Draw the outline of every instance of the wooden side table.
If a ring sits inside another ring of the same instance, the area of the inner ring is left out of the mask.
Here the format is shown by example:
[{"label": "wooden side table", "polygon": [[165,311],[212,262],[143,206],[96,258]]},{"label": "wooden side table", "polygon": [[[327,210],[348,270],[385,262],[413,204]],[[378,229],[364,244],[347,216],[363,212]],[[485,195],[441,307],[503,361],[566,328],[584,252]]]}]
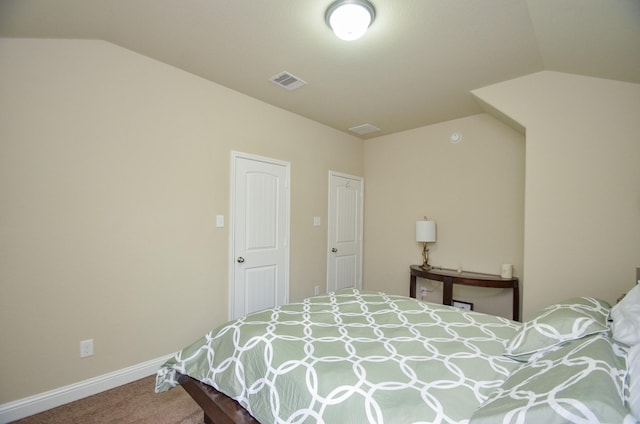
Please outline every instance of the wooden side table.
[{"label": "wooden side table", "polygon": [[420,265],[410,265],[410,296],[416,299],[416,277],[443,282],[443,304],[448,305],[452,305],[453,297],[453,285],[456,284],[479,287],[496,288],[509,288],[513,289],[513,320],[520,321],[519,288],[518,278],[503,278],[499,275],[479,273],[465,271],[459,272],[455,270],[438,268],[423,269]]}]

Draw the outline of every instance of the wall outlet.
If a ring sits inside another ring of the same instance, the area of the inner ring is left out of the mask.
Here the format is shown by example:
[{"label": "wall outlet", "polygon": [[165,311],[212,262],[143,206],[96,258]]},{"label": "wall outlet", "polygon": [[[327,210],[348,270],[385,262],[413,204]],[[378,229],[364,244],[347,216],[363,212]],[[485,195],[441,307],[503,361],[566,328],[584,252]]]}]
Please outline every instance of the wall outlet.
[{"label": "wall outlet", "polygon": [[314,295],[316,296],[320,295],[320,287],[321,286],[317,285],[315,286],[314,287]]},{"label": "wall outlet", "polygon": [[87,339],[89,340],[84,340],[80,342],[80,356],[81,358],[85,358],[93,355],[94,353],[94,343],[93,339]]}]

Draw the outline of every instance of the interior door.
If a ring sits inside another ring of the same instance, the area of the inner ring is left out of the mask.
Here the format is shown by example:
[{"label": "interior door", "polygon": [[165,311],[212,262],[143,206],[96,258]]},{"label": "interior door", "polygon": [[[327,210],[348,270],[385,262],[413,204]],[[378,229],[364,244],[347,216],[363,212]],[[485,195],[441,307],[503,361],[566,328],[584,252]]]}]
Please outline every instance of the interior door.
[{"label": "interior door", "polygon": [[327,291],[333,291],[344,288],[362,288],[362,242],[363,220],[363,190],[364,182],[362,178],[330,171],[329,176],[328,246],[328,272]]},{"label": "interior door", "polygon": [[262,157],[232,152],[232,245],[231,308],[231,319],[248,314],[288,303],[289,254],[289,183],[290,167],[288,163]]}]

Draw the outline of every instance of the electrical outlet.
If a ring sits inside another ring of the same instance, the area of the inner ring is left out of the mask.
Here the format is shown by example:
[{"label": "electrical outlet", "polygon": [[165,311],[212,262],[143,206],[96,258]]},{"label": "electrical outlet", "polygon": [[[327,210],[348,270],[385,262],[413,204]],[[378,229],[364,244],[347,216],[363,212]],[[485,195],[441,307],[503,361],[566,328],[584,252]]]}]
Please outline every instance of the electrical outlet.
[{"label": "electrical outlet", "polygon": [[93,339],[87,339],[89,340],[84,340],[80,342],[80,356],[81,358],[85,358],[93,355],[94,353],[94,343]]},{"label": "electrical outlet", "polygon": [[320,287],[321,286],[317,285],[315,286],[314,287],[314,295],[316,296],[320,295]]}]

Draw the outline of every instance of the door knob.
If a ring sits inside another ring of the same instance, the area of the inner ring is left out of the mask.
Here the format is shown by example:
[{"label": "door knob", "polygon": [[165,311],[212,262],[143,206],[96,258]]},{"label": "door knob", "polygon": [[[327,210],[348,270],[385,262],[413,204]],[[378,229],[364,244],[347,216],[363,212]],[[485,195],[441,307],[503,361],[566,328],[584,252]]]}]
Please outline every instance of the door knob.
[{"label": "door knob", "polygon": [[237,262],[240,263],[244,263],[245,261],[245,259],[244,258],[240,256],[240,257],[237,258]]},{"label": "door knob", "polygon": [[337,249],[336,248],[332,248],[331,251],[331,252],[336,253],[337,251]]}]

